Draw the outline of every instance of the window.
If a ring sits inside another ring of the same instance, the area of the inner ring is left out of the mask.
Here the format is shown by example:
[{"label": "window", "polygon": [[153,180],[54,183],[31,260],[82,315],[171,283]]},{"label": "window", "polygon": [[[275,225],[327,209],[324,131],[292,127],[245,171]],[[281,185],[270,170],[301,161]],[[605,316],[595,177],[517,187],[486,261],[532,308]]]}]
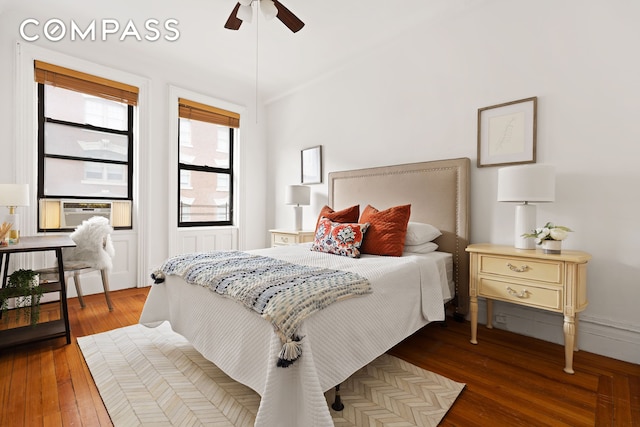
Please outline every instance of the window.
[{"label": "window", "polygon": [[239,114],[180,98],[179,103],[179,134],[178,176],[179,182],[178,227],[225,225],[233,225],[233,152],[234,140],[239,123]]},{"label": "window", "polygon": [[[134,109],[137,102],[138,88],[39,61],[35,61],[35,77],[38,87],[38,191],[39,206],[49,199],[83,199],[131,202],[133,193],[133,149]],[[118,228],[130,228],[130,219],[127,225]],[[39,231],[46,229],[40,226]]]}]

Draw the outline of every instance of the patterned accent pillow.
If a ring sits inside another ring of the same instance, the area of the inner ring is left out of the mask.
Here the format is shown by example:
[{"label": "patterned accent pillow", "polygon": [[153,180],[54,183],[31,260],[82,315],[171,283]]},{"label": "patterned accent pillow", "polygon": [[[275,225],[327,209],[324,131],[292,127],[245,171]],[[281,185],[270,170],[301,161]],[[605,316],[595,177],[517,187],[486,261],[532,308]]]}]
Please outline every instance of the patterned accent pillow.
[{"label": "patterned accent pillow", "polygon": [[370,223],[366,238],[362,244],[361,251],[364,254],[368,254],[388,256],[402,256],[409,219],[411,211],[411,204],[392,207],[383,211],[380,211],[370,205],[365,208],[360,218],[361,223]]},{"label": "patterned accent pillow", "polygon": [[341,210],[339,211],[335,211],[331,208],[326,205],[321,209],[316,225],[316,229],[320,222],[323,217],[328,219],[334,222],[341,223],[358,223],[360,213],[359,209],[359,205],[355,205]]},{"label": "patterned accent pillow", "polygon": [[321,218],[316,229],[315,238],[311,250],[355,258],[360,257],[360,248],[366,231],[370,225],[367,223],[363,224],[353,223],[340,223],[334,222],[327,218]]}]

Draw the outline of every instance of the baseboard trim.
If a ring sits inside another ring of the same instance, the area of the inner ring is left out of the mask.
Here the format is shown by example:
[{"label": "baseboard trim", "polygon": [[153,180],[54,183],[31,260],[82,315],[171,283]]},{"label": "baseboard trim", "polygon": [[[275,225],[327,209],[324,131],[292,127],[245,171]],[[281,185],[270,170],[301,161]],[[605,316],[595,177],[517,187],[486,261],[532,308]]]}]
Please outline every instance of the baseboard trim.
[{"label": "baseboard trim", "polygon": [[640,325],[637,325],[614,321],[610,319],[603,318],[581,314],[579,317],[581,323],[590,323],[601,326],[615,329],[620,330],[628,331],[635,334],[640,334]]},{"label": "baseboard trim", "polygon": [[[578,326],[578,343],[581,350],[632,363],[640,364],[640,328],[636,325],[611,320],[594,316],[580,315]],[[512,304],[502,303],[496,300],[493,311],[494,316],[493,323],[494,327],[563,345],[564,341],[563,328],[563,315]],[[486,323],[486,302],[480,299],[478,318],[480,323]],[[506,322],[496,322],[497,316],[501,316]]]}]

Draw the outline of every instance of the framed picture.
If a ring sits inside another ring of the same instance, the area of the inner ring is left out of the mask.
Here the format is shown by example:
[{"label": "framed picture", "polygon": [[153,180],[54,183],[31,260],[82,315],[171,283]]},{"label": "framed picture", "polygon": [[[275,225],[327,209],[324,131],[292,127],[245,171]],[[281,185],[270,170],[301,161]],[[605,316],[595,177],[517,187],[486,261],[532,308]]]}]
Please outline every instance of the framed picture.
[{"label": "framed picture", "polygon": [[491,106],[478,109],[478,128],[477,132],[478,146],[477,167],[532,163],[536,163],[536,134],[537,112],[537,96],[519,100]]},{"label": "framed picture", "polygon": [[317,184],[322,183],[322,146],[316,146],[301,150],[301,184]]}]

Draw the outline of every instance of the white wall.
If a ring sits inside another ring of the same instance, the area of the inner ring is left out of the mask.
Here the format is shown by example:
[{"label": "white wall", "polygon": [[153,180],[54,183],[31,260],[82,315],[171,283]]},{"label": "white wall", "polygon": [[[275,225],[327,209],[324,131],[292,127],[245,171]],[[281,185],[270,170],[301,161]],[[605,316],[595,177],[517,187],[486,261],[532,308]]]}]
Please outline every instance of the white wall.
[{"label": "white wall", "polygon": [[[588,267],[588,308],[582,313],[579,334],[581,348],[631,362],[640,363],[640,227],[637,220],[640,207],[640,128],[637,124],[640,113],[640,33],[640,3],[634,0],[547,0],[535,1],[491,0],[438,21],[426,22],[371,52],[366,52],[328,75],[267,106],[269,154],[269,226],[288,227],[294,221],[291,207],[283,204],[284,186],[299,182],[299,149],[320,144],[324,147],[324,176],[329,171],[466,156],[476,161],[477,108],[533,96],[538,96],[537,162],[555,164],[557,171],[557,202],[538,206],[538,222],[554,221],[576,230],[564,243],[564,248],[584,250],[594,255]],[[472,242],[513,243],[514,206],[496,202],[497,167],[480,168],[472,167]],[[554,342],[562,343],[562,316],[496,303],[495,312],[507,314],[507,325],[498,326]],[[326,184],[312,186],[312,206],[304,207],[304,226],[312,229],[318,212],[327,199]]]},{"label": "white wall", "polygon": [[[142,283],[127,284],[123,287],[149,284],[148,273],[159,265],[170,253],[168,234],[172,226],[169,222],[169,210],[175,207],[175,194],[168,191],[170,181],[176,178],[171,172],[175,166],[170,163],[170,150],[178,150],[171,142],[170,132],[169,94],[171,85],[245,108],[241,119],[240,164],[242,171],[239,178],[240,206],[238,245],[242,250],[266,246],[265,200],[266,148],[263,125],[256,120],[256,89],[227,78],[222,78],[210,70],[199,69],[144,55],[144,41],[132,48],[116,41],[85,40],[51,42],[42,37],[35,43],[17,39],[19,24],[26,18],[35,18],[43,22],[54,16],[68,22],[71,18],[55,11],[55,3],[44,5],[12,5],[10,9],[0,9],[0,95],[0,182],[15,182],[16,177],[24,174],[24,167],[34,171],[35,164],[17,164],[15,160],[19,144],[35,144],[35,140],[25,141],[17,139],[20,134],[16,109],[18,92],[15,71],[19,61],[15,52],[17,42],[29,48],[46,50],[72,59],[126,73],[148,82],[145,110],[147,120],[139,141],[142,154],[138,160],[137,178],[145,185],[135,201],[140,211],[134,222],[139,226],[132,232],[137,233],[144,229],[140,248],[145,254],[138,267]],[[113,13],[110,17],[126,14],[127,10]],[[122,287],[112,281],[112,290]],[[130,256],[135,257],[137,251],[134,245]],[[34,232],[36,225],[29,225]],[[120,233],[130,235],[130,231]]]}]

